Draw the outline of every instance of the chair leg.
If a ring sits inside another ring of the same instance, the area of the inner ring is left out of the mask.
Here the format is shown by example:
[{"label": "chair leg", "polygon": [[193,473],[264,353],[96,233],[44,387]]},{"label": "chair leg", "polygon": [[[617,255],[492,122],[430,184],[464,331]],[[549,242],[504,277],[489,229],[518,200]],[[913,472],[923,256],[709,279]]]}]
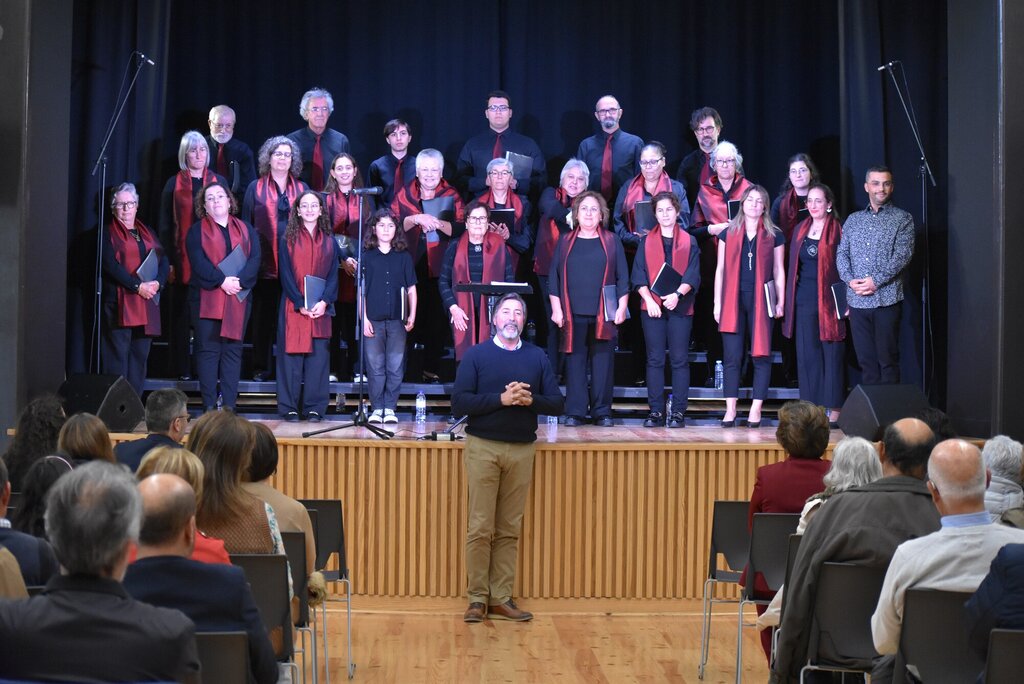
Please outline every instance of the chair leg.
[{"label": "chair leg", "polygon": [[[302,653],[303,659],[302,678],[303,684],[306,682],[306,671],[309,665],[311,658],[312,662],[311,678],[313,684],[317,684],[318,678],[316,659],[316,644],[315,633],[311,626],[308,625],[304,627],[296,627],[296,630],[300,635],[302,649],[295,649],[295,653]],[[307,645],[307,634],[309,643]],[[312,658],[309,657],[311,652]]]},{"label": "chair leg", "polygon": [[704,584],[702,603],[702,629],[701,652],[700,660],[698,668],[698,678],[702,680],[709,655],[710,637],[710,615],[711,605],[709,601],[709,595],[713,588],[715,581],[713,578],[707,578]]},{"label": "chair leg", "polygon": [[327,631],[327,621],[326,600],[320,604],[321,618],[321,630],[323,642],[323,655],[325,679],[326,684],[330,684],[329,656],[329,652]]},{"label": "chair leg", "polygon": [[742,681],[742,630],[744,625],[743,618],[746,602],[741,600],[739,604],[737,626],[736,668],[735,681],[738,684]]},{"label": "chair leg", "polygon": [[347,675],[350,680],[354,678],[356,666],[352,657],[352,608],[351,604],[352,594],[352,586],[349,579],[342,579],[341,582],[345,587],[345,596],[347,624],[346,626],[347,634]]}]

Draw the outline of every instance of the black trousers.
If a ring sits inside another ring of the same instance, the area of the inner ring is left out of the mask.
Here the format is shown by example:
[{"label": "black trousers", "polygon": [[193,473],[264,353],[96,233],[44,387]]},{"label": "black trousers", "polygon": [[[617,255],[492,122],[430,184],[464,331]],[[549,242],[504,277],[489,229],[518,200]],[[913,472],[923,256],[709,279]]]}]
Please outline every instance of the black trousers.
[{"label": "black trousers", "polygon": [[797,367],[800,399],[831,409],[837,409],[841,407],[845,398],[844,372],[845,368],[845,341],[821,341],[817,303],[804,304],[797,302],[795,307],[794,334],[793,338],[800,363]]},{"label": "black trousers", "polygon": [[882,384],[900,384],[899,353],[899,331],[902,308],[902,301],[890,306],[866,309],[850,308],[850,321],[854,347],[862,373],[862,383],[867,385]]},{"label": "black trousers", "polygon": [[[574,336],[572,349],[565,356],[566,375],[565,379],[566,391],[565,414],[582,417],[587,415],[588,403],[590,414],[594,419],[610,415],[613,395],[615,335],[609,340],[600,340],[595,338],[596,328],[596,316],[573,316]],[[592,379],[588,389],[587,378],[588,368]]]},{"label": "black trousers", "polygon": [[281,290],[280,281],[275,278],[260,278],[250,295],[252,299],[252,334],[253,372],[264,372],[271,371],[275,368],[272,357],[272,348],[277,336],[278,313],[281,297]]},{"label": "black trousers", "polygon": [[104,306],[104,325],[101,341],[101,354],[102,372],[106,374],[123,375],[136,392],[141,397],[146,379],[148,358],[152,342],[152,338],[145,335],[145,326],[122,327],[117,324],[117,301],[105,301]]},{"label": "black trousers", "polygon": [[[233,410],[236,406],[241,368],[242,342],[221,337],[221,321],[217,319],[204,319],[197,316],[192,320],[196,338],[196,363],[204,409],[210,409],[216,405],[218,390],[218,383],[224,407]],[[193,308],[198,315],[198,304],[193,301]],[[247,320],[252,307],[247,307],[246,318]]]},{"label": "black trousers", "polygon": [[668,349],[671,368],[673,403],[673,412],[682,413],[686,411],[690,379],[689,356],[689,344],[693,321],[692,316],[677,315],[663,309],[661,318],[652,318],[646,312],[642,312],[641,321],[646,342],[648,403],[651,410],[664,414],[666,401],[664,392],[665,378],[665,350]]},{"label": "black trousers", "polygon": [[[311,353],[288,354],[284,352],[285,346],[282,332],[278,339],[278,353],[276,358],[277,406],[279,415],[294,411],[305,417],[311,410],[325,416],[329,400],[329,340],[325,338],[313,338]],[[283,325],[279,328],[283,331]]]},{"label": "black trousers", "polygon": [[[738,398],[740,371],[743,359],[751,344],[746,343],[748,339],[752,339],[755,322],[754,309],[754,291],[741,291],[738,298],[739,310],[737,320],[737,329],[735,333],[721,332],[724,355],[724,396],[728,398]],[[767,396],[770,382],[771,366],[771,356],[752,357],[754,369],[753,386],[753,400],[764,400]],[[769,328],[773,327],[773,319],[769,319]],[[771,328],[767,332],[769,341],[771,338]]]},{"label": "black trousers", "polygon": [[161,300],[161,308],[167,307],[167,314],[165,318],[167,325],[165,329],[168,347],[170,370],[171,375],[175,377],[193,375],[192,360],[190,352],[190,341],[192,322],[189,299],[189,286],[175,283],[168,286]]}]

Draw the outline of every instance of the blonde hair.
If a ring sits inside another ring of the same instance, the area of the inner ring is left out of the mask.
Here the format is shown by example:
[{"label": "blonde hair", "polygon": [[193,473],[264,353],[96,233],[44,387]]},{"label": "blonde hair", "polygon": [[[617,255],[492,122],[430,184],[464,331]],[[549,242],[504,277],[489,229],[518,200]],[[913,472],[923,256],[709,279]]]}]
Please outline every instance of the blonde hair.
[{"label": "blonde hair", "polygon": [[196,495],[197,501],[202,492],[205,469],[199,457],[188,449],[170,446],[160,446],[152,449],[145,454],[136,472],[136,478],[140,482],[148,476],[156,474],[173,474],[180,477],[190,484]]}]

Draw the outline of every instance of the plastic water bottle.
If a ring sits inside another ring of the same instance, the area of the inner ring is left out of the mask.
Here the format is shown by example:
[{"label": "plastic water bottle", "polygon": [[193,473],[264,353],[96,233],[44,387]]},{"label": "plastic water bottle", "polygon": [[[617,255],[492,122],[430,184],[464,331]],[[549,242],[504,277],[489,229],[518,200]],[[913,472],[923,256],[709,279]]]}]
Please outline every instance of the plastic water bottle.
[{"label": "plastic water bottle", "polygon": [[555,415],[548,415],[546,418],[547,425],[552,426],[550,425],[558,426],[558,417]]},{"label": "plastic water bottle", "polygon": [[419,391],[416,396],[415,403],[415,422],[421,424],[426,422],[426,398],[423,391]]},{"label": "plastic water bottle", "polygon": [[665,415],[670,417],[672,413],[673,403],[673,395],[670,393],[667,398],[665,410]]},{"label": "plastic water bottle", "polygon": [[724,389],[724,368],[722,360],[716,360],[714,373],[715,383],[715,389],[720,390]]}]

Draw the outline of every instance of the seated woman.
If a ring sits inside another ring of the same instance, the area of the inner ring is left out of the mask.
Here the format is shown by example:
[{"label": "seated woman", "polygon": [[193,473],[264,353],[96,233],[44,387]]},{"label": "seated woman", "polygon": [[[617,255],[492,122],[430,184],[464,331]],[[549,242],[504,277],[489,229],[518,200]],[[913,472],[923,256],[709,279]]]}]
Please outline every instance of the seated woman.
[{"label": "seated woman", "polygon": [[51,487],[62,476],[73,469],[72,463],[62,455],[48,455],[37,461],[30,467],[23,477],[21,495],[18,506],[11,519],[12,527],[17,530],[40,538],[47,539],[44,520],[47,496]]},{"label": "seated woman", "polygon": [[[185,448],[166,446],[161,446],[150,450],[143,458],[136,472],[136,477],[140,481],[151,475],[158,474],[174,474],[187,481],[195,493],[198,502],[202,493],[205,470],[203,464],[195,454]],[[230,559],[223,540],[208,536],[197,528],[191,559],[202,562],[230,564]]]},{"label": "seated woman", "polygon": [[112,463],[116,463],[112,445],[106,425],[95,415],[88,413],[77,413],[68,418],[58,436],[57,451],[69,458],[75,466],[94,460],[102,460]]},{"label": "seated woman", "polygon": [[32,399],[18,417],[15,434],[3,458],[7,466],[12,492],[19,492],[23,491],[23,479],[28,470],[35,462],[56,450],[58,437],[66,418],[60,398],[52,394],[47,394]]}]

